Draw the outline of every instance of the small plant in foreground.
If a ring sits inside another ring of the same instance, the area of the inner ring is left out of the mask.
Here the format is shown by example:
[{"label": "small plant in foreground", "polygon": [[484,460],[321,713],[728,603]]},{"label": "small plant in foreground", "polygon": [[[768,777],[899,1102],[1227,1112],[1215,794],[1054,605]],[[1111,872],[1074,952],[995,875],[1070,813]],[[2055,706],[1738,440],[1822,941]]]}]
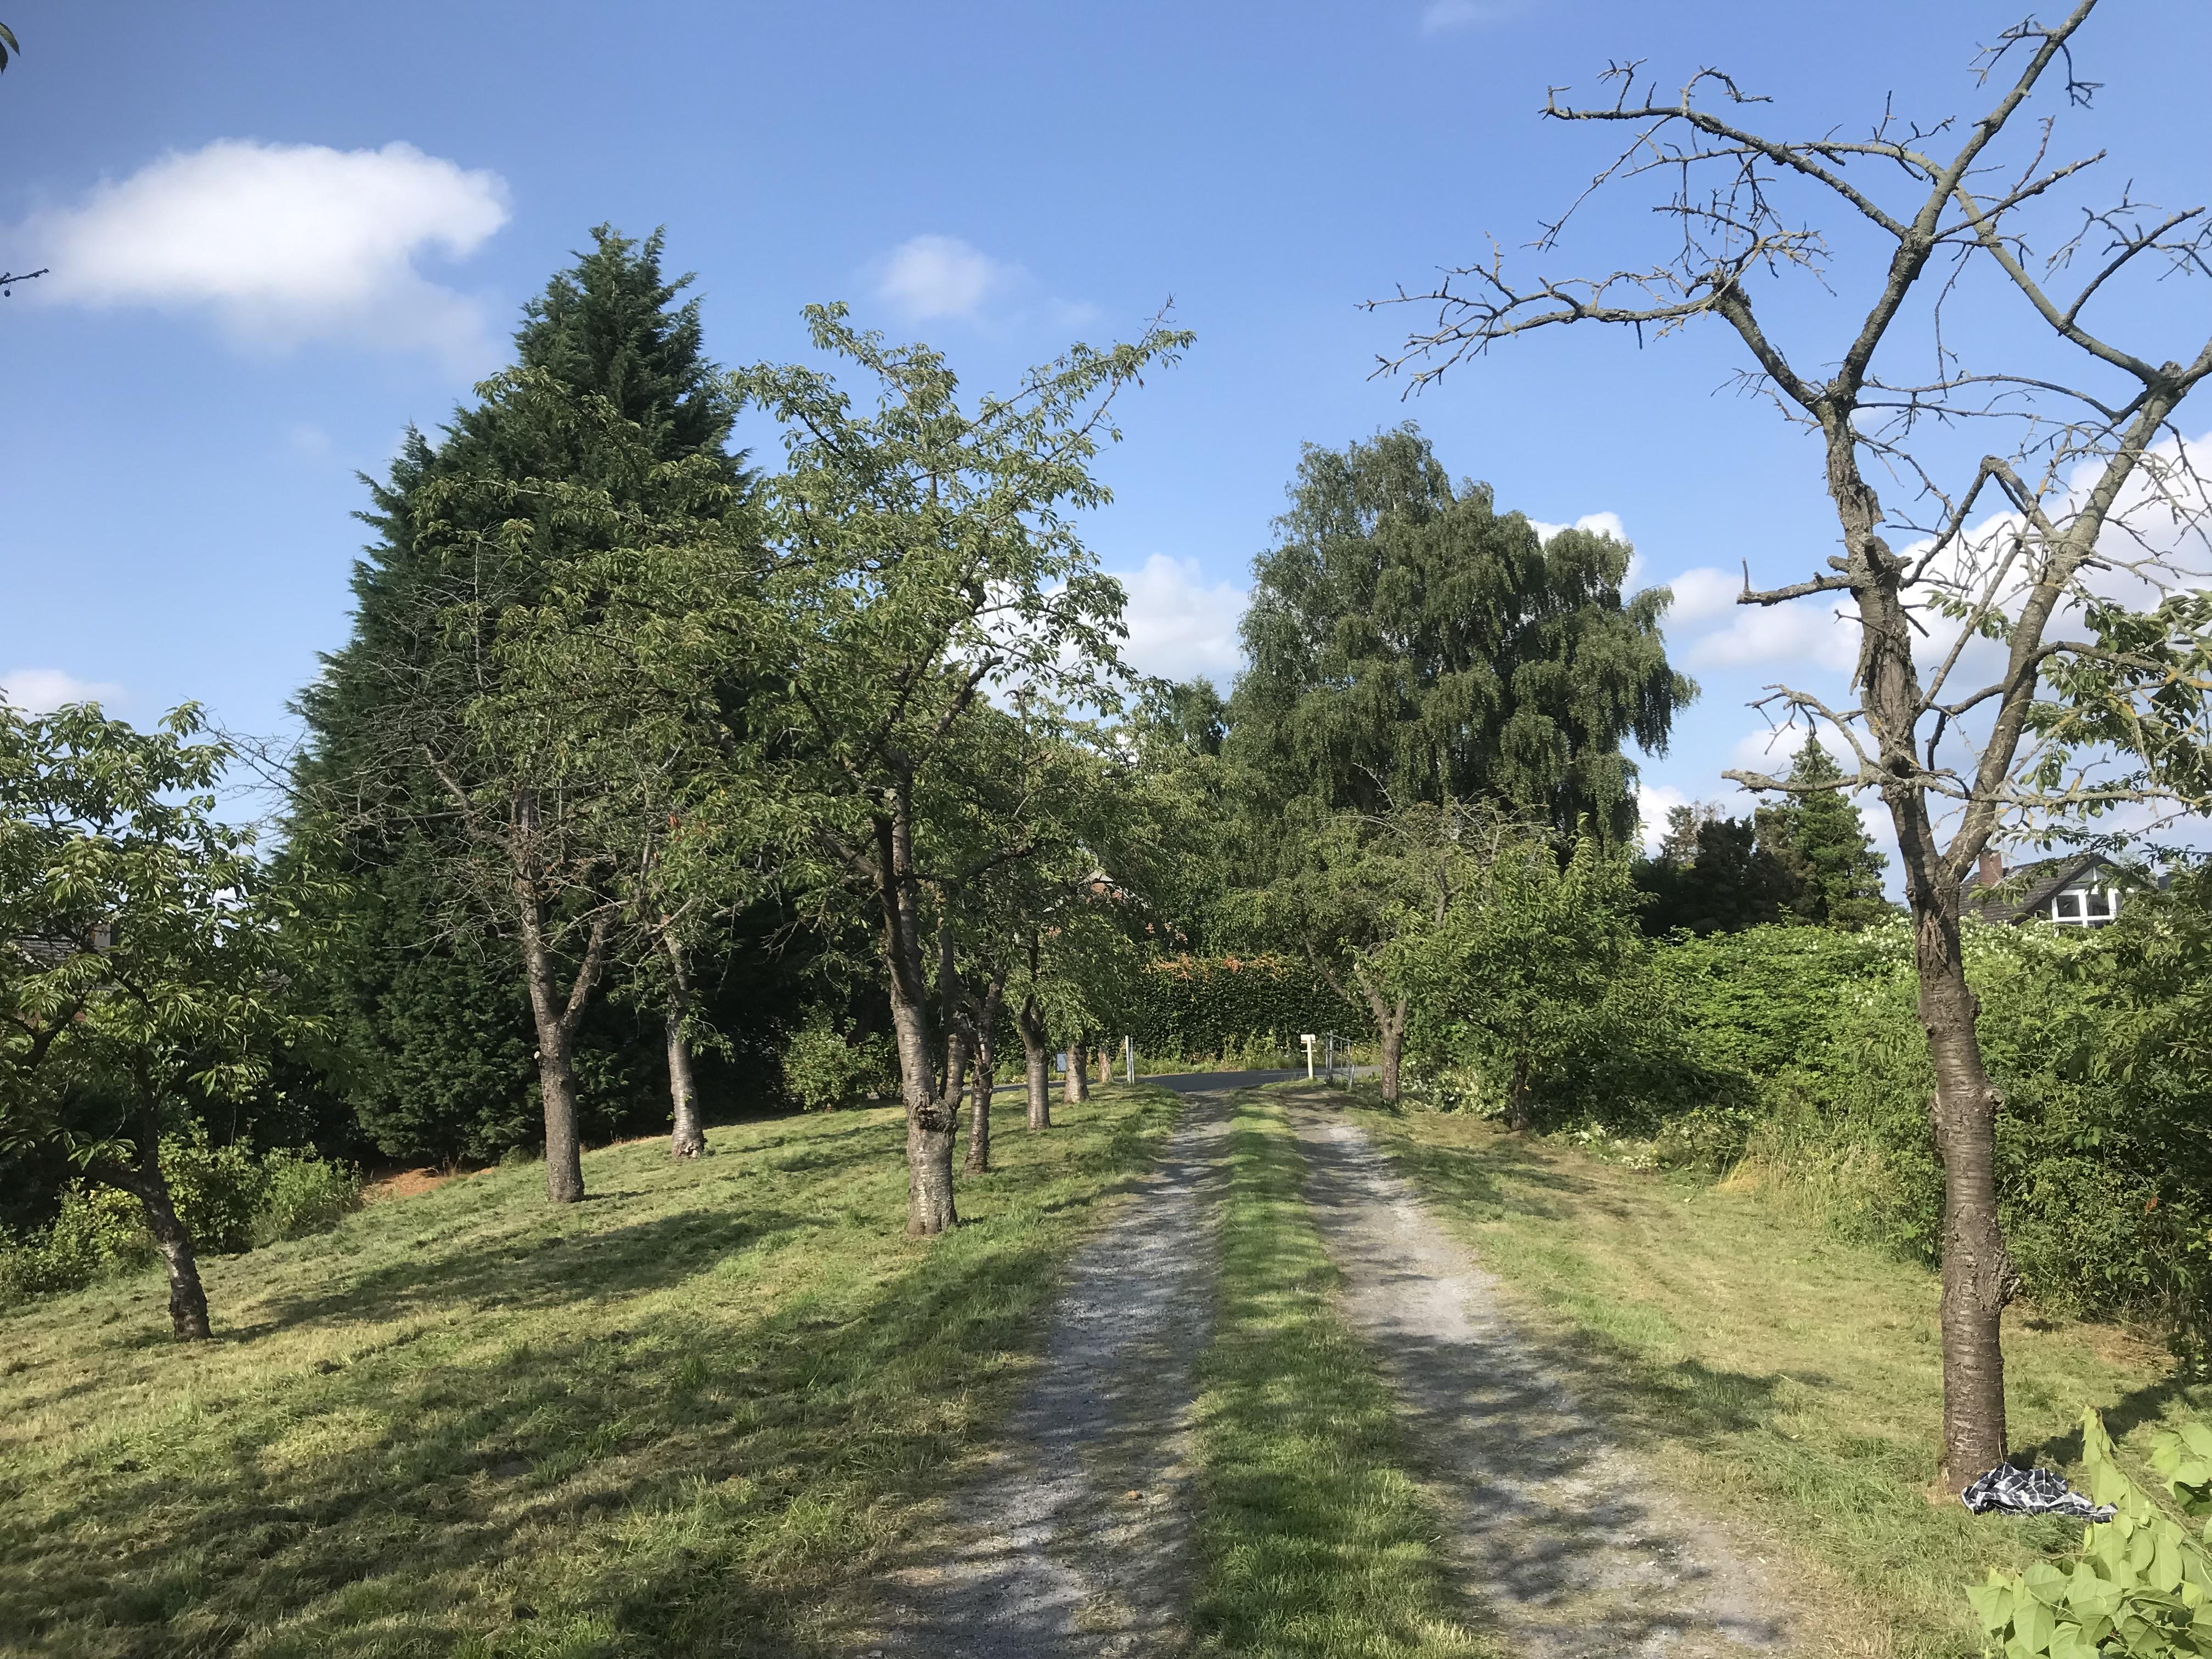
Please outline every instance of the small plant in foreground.
[{"label": "small plant in foreground", "polygon": [[[2212,1659],[2212,1520],[2199,1536],[2170,1516],[2120,1469],[2100,1418],[2094,1410],[2084,1414],[2083,1441],[2092,1498],[2118,1509],[2112,1522],[2086,1526],[2082,1552],[2069,1575],[2046,1563],[2009,1576],[1992,1571],[1987,1582],[1967,1590],[1968,1600],[1994,1644],[1984,1651],[2009,1659],[2088,1659],[2124,1655],[2134,1659]],[[2150,1457],[2174,1501],[2187,1515],[2212,1516],[2212,1426],[2194,1422],[2154,1442]]]}]

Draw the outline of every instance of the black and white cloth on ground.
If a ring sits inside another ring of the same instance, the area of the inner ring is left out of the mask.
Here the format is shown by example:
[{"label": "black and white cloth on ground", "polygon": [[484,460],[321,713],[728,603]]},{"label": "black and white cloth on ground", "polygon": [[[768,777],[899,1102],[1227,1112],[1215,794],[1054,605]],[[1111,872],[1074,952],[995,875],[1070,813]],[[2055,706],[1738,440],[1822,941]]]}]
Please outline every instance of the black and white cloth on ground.
[{"label": "black and white cloth on ground", "polygon": [[2025,1516],[2058,1515],[2073,1516],[2092,1523],[2110,1522],[2116,1513],[2115,1506],[2094,1504],[2084,1495],[2072,1490],[2066,1480],[2055,1471],[2043,1468],[2021,1469],[2003,1465],[1983,1474],[1960,1493],[1966,1507],[1976,1515],[1995,1510]]}]

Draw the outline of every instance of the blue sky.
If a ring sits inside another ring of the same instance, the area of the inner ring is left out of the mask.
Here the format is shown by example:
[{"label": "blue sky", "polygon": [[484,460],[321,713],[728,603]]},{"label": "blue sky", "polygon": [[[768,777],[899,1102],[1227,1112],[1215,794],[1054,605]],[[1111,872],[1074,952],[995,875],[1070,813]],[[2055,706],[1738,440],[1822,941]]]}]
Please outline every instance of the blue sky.
[{"label": "blue sky", "polygon": [[[1364,5],[356,5],[3,3],[25,53],[0,76],[0,266],[56,268],[0,307],[0,672],[18,702],[91,689],[134,719],[195,697],[236,730],[273,732],[320,653],[343,641],[362,488],[410,422],[434,426],[501,357],[518,307],[602,219],[634,232],[665,225],[673,265],[699,272],[711,351],[727,364],[802,355],[801,304],[842,297],[868,323],[942,346],[975,387],[1000,386],[1074,337],[1127,333],[1170,295],[1197,348],[1128,404],[1093,545],[1132,585],[1133,656],[1157,672],[1231,674],[1240,594],[1304,441],[1337,444],[1412,416],[1451,466],[1540,521],[1613,514],[1653,582],[1694,571],[1669,640],[1705,692],[1647,773],[1657,800],[1720,794],[1759,720],[1745,702],[1784,673],[1839,679],[1846,635],[1824,612],[1746,626],[1711,572],[1789,580],[1833,545],[1811,446],[1723,385],[1735,361],[1717,331],[1653,343],[1563,333],[1469,366],[1411,403],[1369,371],[1411,319],[1356,304],[1533,234],[1603,161],[1601,137],[1537,118],[1547,86],[1590,88],[1607,58],[1644,57],[1670,85],[1709,62],[1774,94],[1794,129],[1863,125],[1885,97],[1932,116],[1974,104],[1966,61],[2021,3],[1614,4],[1612,0],[1370,0]],[[2192,204],[2209,194],[2201,75],[2212,53],[2212,6],[2109,0],[2084,46],[2081,70],[2106,90],[2064,133],[2160,203]],[[2158,291],[2138,319],[2161,356],[2201,340],[2204,293]],[[1650,234],[1640,198],[1622,198],[1584,222],[1595,258]],[[1811,300],[1790,315],[1811,330],[1829,315]]]}]

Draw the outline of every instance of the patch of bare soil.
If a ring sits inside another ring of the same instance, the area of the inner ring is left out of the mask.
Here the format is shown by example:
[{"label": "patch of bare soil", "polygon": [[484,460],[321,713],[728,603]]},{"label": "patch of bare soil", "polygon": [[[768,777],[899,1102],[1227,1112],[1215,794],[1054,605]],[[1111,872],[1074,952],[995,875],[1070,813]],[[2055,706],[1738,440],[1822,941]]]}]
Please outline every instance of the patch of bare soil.
[{"label": "patch of bare soil", "polygon": [[1443,1498],[1460,1524],[1456,1556],[1467,1592],[1485,1607],[1509,1651],[1536,1659],[1621,1659],[1626,1656],[1739,1656],[1795,1650],[1787,1587],[1771,1581],[1757,1553],[1653,1486],[1626,1450],[1577,1407],[1562,1380],[1538,1361],[1501,1306],[1497,1282],[1447,1233],[1356,1124],[1309,1106],[1291,1111],[1308,1164],[1306,1194],[1328,1249],[1346,1278],[1342,1311],[1384,1367]]},{"label": "patch of bare soil", "polygon": [[434,1188],[459,1177],[461,1172],[425,1167],[407,1170],[367,1183],[362,1189],[362,1200],[366,1205],[415,1196]]},{"label": "patch of bare soil", "polygon": [[1218,1220],[1224,1184],[1229,1090],[1194,1095],[1158,1168],[1076,1259],[1054,1315],[1037,1376],[1000,1435],[989,1464],[951,1503],[948,1521],[895,1570],[884,1589],[882,1633],[860,1649],[905,1659],[1110,1659],[1173,1655],[1186,1646],[1191,1518],[1188,1419],[1196,1392],[1196,1363],[1211,1339],[1218,1267]]}]

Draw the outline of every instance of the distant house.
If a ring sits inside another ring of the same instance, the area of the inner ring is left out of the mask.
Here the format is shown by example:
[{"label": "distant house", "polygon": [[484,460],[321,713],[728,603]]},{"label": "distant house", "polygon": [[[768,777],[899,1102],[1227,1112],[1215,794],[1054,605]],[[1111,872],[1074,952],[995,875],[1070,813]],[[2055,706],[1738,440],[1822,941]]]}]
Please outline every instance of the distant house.
[{"label": "distant house", "polygon": [[2117,917],[2127,890],[2142,887],[2142,879],[2099,853],[2082,853],[2038,860],[2007,870],[1999,854],[1985,850],[1977,871],[1967,877],[1961,891],[1965,913],[2015,925],[2042,919],[2063,926],[2094,928],[2105,927]]}]

